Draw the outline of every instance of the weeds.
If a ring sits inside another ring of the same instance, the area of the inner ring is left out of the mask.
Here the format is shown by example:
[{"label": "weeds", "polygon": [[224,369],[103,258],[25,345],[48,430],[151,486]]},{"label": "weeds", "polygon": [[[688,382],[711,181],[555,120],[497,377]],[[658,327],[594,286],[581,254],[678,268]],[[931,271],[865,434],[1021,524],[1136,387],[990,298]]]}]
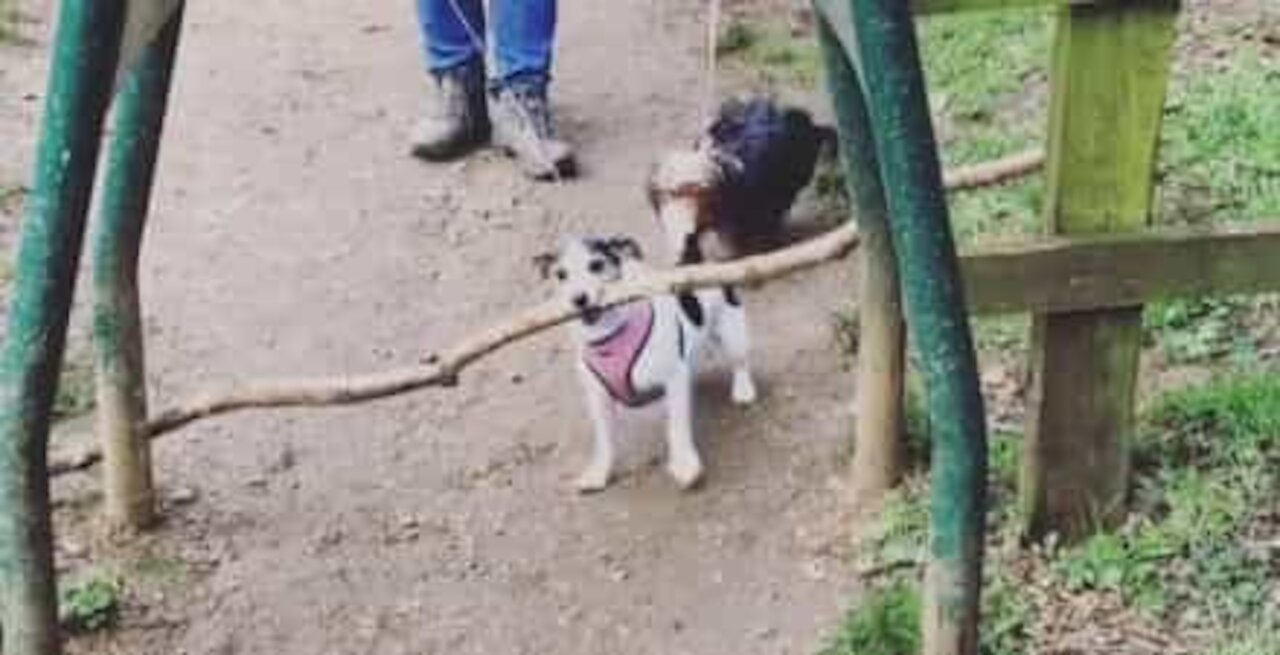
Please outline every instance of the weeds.
[{"label": "weeds", "polygon": [[1241,545],[1245,530],[1259,517],[1280,486],[1275,470],[1280,464],[1280,374],[1269,373],[1226,381],[1166,395],[1148,415],[1148,434],[1138,443],[1137,517],[1116,533],[1097,535],[1063,554],[1053,567],[1067,588],[1111,591],[1122,594],[1127,602],[1154,615],[1170,618],[1174,609],[1209,625],[1185,626],[1226,630],[1261,619],[1266,607],[1270,566],[1263,557]]},{"label": "weeds", "polygon": [[1280,625],[1261,625],[1244,631],[1243,635],[1225,640],[1211,651],[1208,655],[1277,655],[1280,651]]},{"label": "weeds", "polygon": [[[1136,447],[1135,505],[1129,520],[1115,532],[1101,533],[1069,548],[1048,551],[991,549],[983,602],[983,654],[1011,655],[1029,652],[1040,621],[1052,621],[1056,608],[1028,598],[1024,581],[1011,579],[1007,571],[1027,565],[1037,576],[1073,596],[1100,592],[1116,595],[1123,603],[1171,632],[1244,637],[1222,643],[1215,655],[1277,655],[1270,633],[1249,634],[1248,626],[1277,624],[1280,612],[1271,600],[1275,564],[1266,552],[1250,547],[1249,536],[1258,530],[1272,530],[1280,510],[1272,500],[1280,489],[1280,375],[1266,372],[1166,394],[1146,413]],[[912,625],[912,615],[892,610],[904,604],[901,587],[913,578],[894,565],[905,561],[913,574],[924,559],[928,532],[927,484],[917,476],[889,496],[881,512],[879,532],[864,544],[875,570],[898,572],[887,579],[888,591],[878,591],[847,617],[845,626],[823,655],[840,655],[867,652],[915,652],[874,650],[903,646],[898,635]],[[1015,488],[1021,441],[1017,434],[995,433],[989,442],[991,484],[1004,508],[992,508],[991,533],[994,542],[1016,534],[1020,523],[1009,497]]]},{"label": "weeds", "polygon": [[78,417],[92,411],[96,403],[95,392],[95,374],[93,366],[88,357],[69,348],[65,354],[53,407],[53,417],[55,421],[65,420]]},{"label": "weeds", "polygon": [[121,598],[120,582],[97,574],[70,586],[61,595],[61,600],[59,609],[61,622],[65,628],[74,633],[93,632],[111,627],[119,617]]},{"label": "weeds", "polygon": [[874,591],[859,607],[850,613],[830,645],[821,651],[819,655],[912,655],[920,651],[920,625],[921,603],[918,591],[908,583],[898,582],[886,588]]},{"label": "weeds", "polygon": [[857,355],[860,341],[860,325],[857,306],[850,308],[833,312],[831,317],[832,323],[832,332],[836,347],[841,357],[842,364],[847,368],[847,363]]},{"label": "weeds", "polygon": [[1266,65],[1257,51],[1244,46],[1233,53],[1231,62],[1221,70],[1202,75],[1191,71],[1175,76],[1166,110],[1161,167],[1162,213],[1169,221],[1187,223],[1265,218],[1280,214],[1280,133],[1272,127],[1280,123],[1280,105],[1272,100],[1280,95],[1280,72]]},{"label": "weeds", "polygon": [[[1280,609],[1275,606],[1276,559],[1250,543],[1274,541],[1280,491],[1280,374],[1265,372],[1162,396],[1145,415],[1135,445],[1134,503],[1130,519],[1120,528],[1065,549],[996,551],[984,597],[983,652],[992,655],[1025,654],[1063,601],[1057,593],[1029,601],[1021,581],[1008,577],[1009,559],[1072,599],[1105,595],[1173,634],[1198,634],[1200,651],[1220,655],[1280,655]],[[1175,64],[1163,128],[1156,223],[1217,223],[1280,214],[1280,132],[1269,126],[1280,124],[1280,73],[1267,66],[1253,44],[1244,44],[1211,63],[1183,56]],[[1044,142],[1053,21],[1042,12],[1013,12],[930,17],[921,22],[921,46],[944,164],[956,167],[1019,151]],[[1175,364],[1228,361],[1254,370],[1264,348],[1259,325],[1271,320],[1254,300],[1220,298],[1167,301],[1148,305],[1143,316],[1149,344]],[[911,583],[919,567],[881,567],[887,583],[851,612],[822,655],[914,652],[920,601]],[[1045,185],[1038,175],[1016,183],[949,196],[953,227],[961,242],[1042,232]],[[792,38],[783,29],[740,24],[725,32],[720,51],[769,81],[813,80],[819,63],[813,44]],[[917,476],[887,500],[877,537],[864,543],[874,561],[920,563],[927,547],[927,488]],[[1008,501],[1016,489],[1020,455],[1020,435],[996,433],[990,439],[990,480],[1002,507],[992,507],[992,538],[1017,535],[1017,505]],[[976,321],[975,334],[983,351],[1004,353],[1026,347],[1026,317]],[[922,462],[927,452],[929,425],[916,386],[907,394],[908,422]],[[837,338],[846,356],[857,350],[856,316],[846,313],[835,318]],[[815,185],[820,196],[842,202],[843,180],[835,167],[819,175]]]},{"label": "weeds", "polygon": [[1249,307],[1247,300],[1237,298],[1206,298],[1202,299],[1181,299],[1147,305],[1144,311],[1144,323],[1154,343],[1175,363],[1195,362],[1244,350],[1249,344],[1243,319]]},{"label": "weeds", "polygon": [[1030,632],[1034,618],[1034,609],[1027,599],[1020,585],[1003,574],[1003,569],[988,567],[984,589],[982,617],[983,625],[980,648],[982,655],[1023,655],[1030,640]]}]

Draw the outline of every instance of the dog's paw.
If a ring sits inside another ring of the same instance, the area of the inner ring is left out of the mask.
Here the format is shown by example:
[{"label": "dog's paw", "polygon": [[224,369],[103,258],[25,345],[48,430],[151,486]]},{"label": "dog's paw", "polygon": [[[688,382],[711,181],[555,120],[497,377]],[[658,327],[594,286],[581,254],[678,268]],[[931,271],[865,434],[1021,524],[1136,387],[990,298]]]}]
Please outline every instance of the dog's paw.
[{"label": "dog's paw", "polygon": [[749,374],[739,374],[734,375],[732,383],[731,396],[734,403],[740,405],[748,405],[754,403],[757,399],[758,395],[756,387],[753,380]]},{"label": "dog's paw", "polygon": [[605,490],[609,484],[611,475],[609,469],[605,467],[595,466],[591,466],[581,473],[575,482],[575,488],[580,493],[593,493]]},{"label": "dog's paw", "polygon": [[673,459],[668,462],[667,471],[682,489],[687,491],[698,487],[704,478],[704,470],[701,462],[697,457]]}]

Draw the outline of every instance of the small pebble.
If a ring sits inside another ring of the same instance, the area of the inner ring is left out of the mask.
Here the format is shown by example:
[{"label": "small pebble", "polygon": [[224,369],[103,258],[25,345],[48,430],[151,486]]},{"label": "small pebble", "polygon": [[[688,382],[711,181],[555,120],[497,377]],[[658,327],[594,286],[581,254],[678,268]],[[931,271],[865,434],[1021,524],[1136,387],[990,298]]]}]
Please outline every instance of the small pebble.
[{"label": "small pebble", "polygon": [[196,489],[189,487],[179,487],[169,492],[167,500],[174,506],[183,506],[192,504],[198,500],[199,495]]}]

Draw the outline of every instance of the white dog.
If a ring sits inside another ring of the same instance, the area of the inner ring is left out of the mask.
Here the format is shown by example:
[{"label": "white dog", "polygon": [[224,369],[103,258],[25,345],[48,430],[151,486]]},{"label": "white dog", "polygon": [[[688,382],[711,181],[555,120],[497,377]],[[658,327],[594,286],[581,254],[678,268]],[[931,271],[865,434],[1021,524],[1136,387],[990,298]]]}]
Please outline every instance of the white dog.
[{"label": "white dog", "polygon": [[665,398],[668,412],[667,440],[668,472],[683,489],[693,488],[702,480],[704,469],[693,435],[694,391],[698,357],[709,336],[721,343],[733,367],[731,398],[740,405],[754,402],[757,393],[748,365],[748,335],[745,313],[733,290],[728,288],[659,296],[611,308],[598,307],[605,286],[630,277],[643,268],[638,244],[628,238],[606,239],[579,237],[566,239],[557,255],[543,255],[537,259],[545,277],[554,273],[561,296],[581,315],[573,330],[578,347],[577,367],[585,393],[588,412],[594,429],[594,451],[589,464],[576,482],[581,492],[601,491],[610,483],[615,459],[615,413],[621,408],[636,408]]}]

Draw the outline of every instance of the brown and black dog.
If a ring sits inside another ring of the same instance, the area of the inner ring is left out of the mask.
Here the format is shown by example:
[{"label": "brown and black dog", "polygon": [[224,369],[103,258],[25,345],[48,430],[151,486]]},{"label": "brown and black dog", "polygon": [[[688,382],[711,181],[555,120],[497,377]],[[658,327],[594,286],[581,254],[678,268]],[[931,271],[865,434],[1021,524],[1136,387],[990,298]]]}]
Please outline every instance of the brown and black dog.
[{"label": "brown and black dog", "polygon": [[693,148],[669,152],[655,163],[647,183],[648,196],[667,237],[671,257],[679,264],[736,258],[778,247],[783,242],[785,218],[799,193],[812,179],[820,152],[836,140],[833,128],[816,124],[805,110],[780,105],[770,99],[757,97],[745,101],[731,100],[722,105],[716,119]]}]

